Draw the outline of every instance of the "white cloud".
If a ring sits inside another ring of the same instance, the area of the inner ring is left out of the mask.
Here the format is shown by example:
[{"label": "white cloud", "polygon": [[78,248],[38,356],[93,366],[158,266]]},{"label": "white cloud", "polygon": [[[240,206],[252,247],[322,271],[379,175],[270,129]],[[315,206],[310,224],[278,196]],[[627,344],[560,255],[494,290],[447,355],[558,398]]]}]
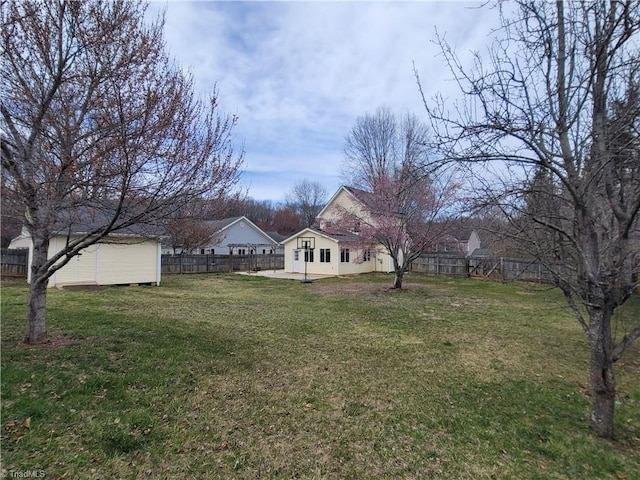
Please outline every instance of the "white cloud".
[{"label": "white cloud", "polygon": [[168,48],[181,65],[193,73],[199,90],[205,94],[218,85],[221,106],[226,112],[239,114],[238,136],[245,140],[248,177],[254,173],[269,174],[269,184],[249,192],[253,197],[279,200],[292,186],[291,179],[301,174],[312,179],[319,175],[336,184],[340,171],[344,138],[357,117],[384,105],[400,114],[409,111],[424,114],[413,71],[414,61],[427,95],[443,90],[448,98],[457,96],[435,44],[435,26],[461,53],[482,48],[496,19],[496,11],[486,8],[478,9],[479,3],[441,2],[175,2],[153,4],[152,9],[167,6],[165,31]]}]

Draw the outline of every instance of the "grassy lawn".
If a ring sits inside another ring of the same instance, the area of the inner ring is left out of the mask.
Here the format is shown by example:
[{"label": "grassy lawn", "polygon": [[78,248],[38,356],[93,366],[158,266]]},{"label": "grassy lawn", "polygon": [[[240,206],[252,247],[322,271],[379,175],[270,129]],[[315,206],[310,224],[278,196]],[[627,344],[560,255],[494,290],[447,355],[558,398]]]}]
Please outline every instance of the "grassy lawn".
[{"label": "grassy lawn", "polygon": [[[640,470],[640,348],[636,344],[618,365],[619,400],[615,443],[595,438],[589,431],[588,357],[583,334],[558,293],[540,286],[409,275],[405,291],[388,291],[391,277],[374,275],[322,280],[311,283],[232,275],[165,277],[162,287],[125,287],[91,291],[49,291],[49,331],[55,342],[42,348],[23,346],[26,288],[22,282],[2,282],[2,468],[6,474],[43,469],[47,479],[166,478],[342,478],[365,479],[391,478],[638,479]],[[638,295],[617,316],[618,333],[640,314]]]}]

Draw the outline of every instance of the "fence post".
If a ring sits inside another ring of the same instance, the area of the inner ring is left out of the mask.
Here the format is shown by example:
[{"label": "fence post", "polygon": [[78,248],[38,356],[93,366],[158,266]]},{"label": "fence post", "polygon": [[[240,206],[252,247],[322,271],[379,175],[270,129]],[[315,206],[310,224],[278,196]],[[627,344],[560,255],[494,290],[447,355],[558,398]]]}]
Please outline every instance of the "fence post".
[{"label": "fence post", "polygon": [[538,283],[542,283],[542,277],[541,264],[538,260]]}]

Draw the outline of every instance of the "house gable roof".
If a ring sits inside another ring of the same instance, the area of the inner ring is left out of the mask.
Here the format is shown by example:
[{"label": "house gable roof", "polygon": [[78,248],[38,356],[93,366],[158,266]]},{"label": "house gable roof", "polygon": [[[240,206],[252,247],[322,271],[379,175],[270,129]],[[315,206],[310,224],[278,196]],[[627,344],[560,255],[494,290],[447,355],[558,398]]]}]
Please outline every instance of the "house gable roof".
[{"label": "house gable roof", "polygon": [[264,232],[275,242],[279,244],[287,238],[287,236],[280,234],[277,232]]},{"label": "house gable roof", "polygon": [[351,187],[346,186],[342,185],[334,194],[318,214],[316,218],[322,217],[325,214],[342,192],[345,192],[359,203],[366,208],[367,206],[367,198],[371,195],[367,192]]},{"label": "house gable roof", "polygon": [[471,228],[458,228],[460,229],[455,229],[451,232],[454,237],[460,241],[469,241],[475,229]]},{"label": "house gable roof", "polygon": [[217,233],[228,228],[232,225],[237,222],[241,219],[246,217],[229,217],[229,218],[214,220],[208,220],[203,223]]},{"label": "house gable roof", "polygon": [[238,217],[232,217],[224,219],[207,221],[204,223],[214,231],[213,236],[231,228],[235,225],[244,222],[251,228],[264,238],[267,242],[275,244],[279,243],[259,227],[252,222],[245,216]]}]

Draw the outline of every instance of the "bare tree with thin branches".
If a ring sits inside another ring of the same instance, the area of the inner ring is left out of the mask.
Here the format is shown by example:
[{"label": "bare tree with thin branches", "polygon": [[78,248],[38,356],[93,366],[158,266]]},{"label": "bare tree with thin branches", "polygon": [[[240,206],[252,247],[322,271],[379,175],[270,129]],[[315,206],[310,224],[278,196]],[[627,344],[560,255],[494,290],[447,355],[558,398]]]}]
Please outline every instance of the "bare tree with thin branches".
[{"label": "bare tree with thin branches", "polygon": [[614,365],[640,335],[640,325],[619,325],[617,335],[613,328],[614,312],[629,299],[638,284],[637,273],[640,266],[640,4],[634,0],[578,2],[520,1],[516,2],[517,14],[502,13],[501,39],[493,43],[486,57],[476,53],[474,68],[466,69],[451,47],[440,38],[441,50],[463,93],[463,101],[451,105],[439,97],[425,104],[433,124],[434,144],[446,161],[465,164],[478,180],[477,200],[484,206],[500,207],[512,225],[511,232],[555,274],[555,279],[585,333],[589,345],[592,406],[592,428],[599,436],[613,436],[616,387]]},{"label": "bare tree with thin branches", "polygon": [[[234,153],[232,131],[237,118],[218,115],[217,91],[206,100],[195,97],[193,80],[172,63],[164,51],[163,17],[148,24],[145,20],[146,3],[142,1],[27,1],[0,4],[2,48],[0,126],[2,153],[3,195],[12,196],[24,213],[23,224],[32,238],[33,250],[28,298],[27,343],[47,342],[46,290],[48,279],[82,250],[114,233],[141,232],[196,199],[209,196],[217,198],[236,184],[243,155]],[[50,238],[67,231],[66,247],[49,257]]]},{"label": "bare tree with thin branches", "polygon": [[296,211],[303,224],[301,226],[304,228],[313,225],[318,214],[320,212],[327,200],[328,193],[326,189],[320,182],[304,179],[297,182],[292,189],[286,196],[286,203]]}]

